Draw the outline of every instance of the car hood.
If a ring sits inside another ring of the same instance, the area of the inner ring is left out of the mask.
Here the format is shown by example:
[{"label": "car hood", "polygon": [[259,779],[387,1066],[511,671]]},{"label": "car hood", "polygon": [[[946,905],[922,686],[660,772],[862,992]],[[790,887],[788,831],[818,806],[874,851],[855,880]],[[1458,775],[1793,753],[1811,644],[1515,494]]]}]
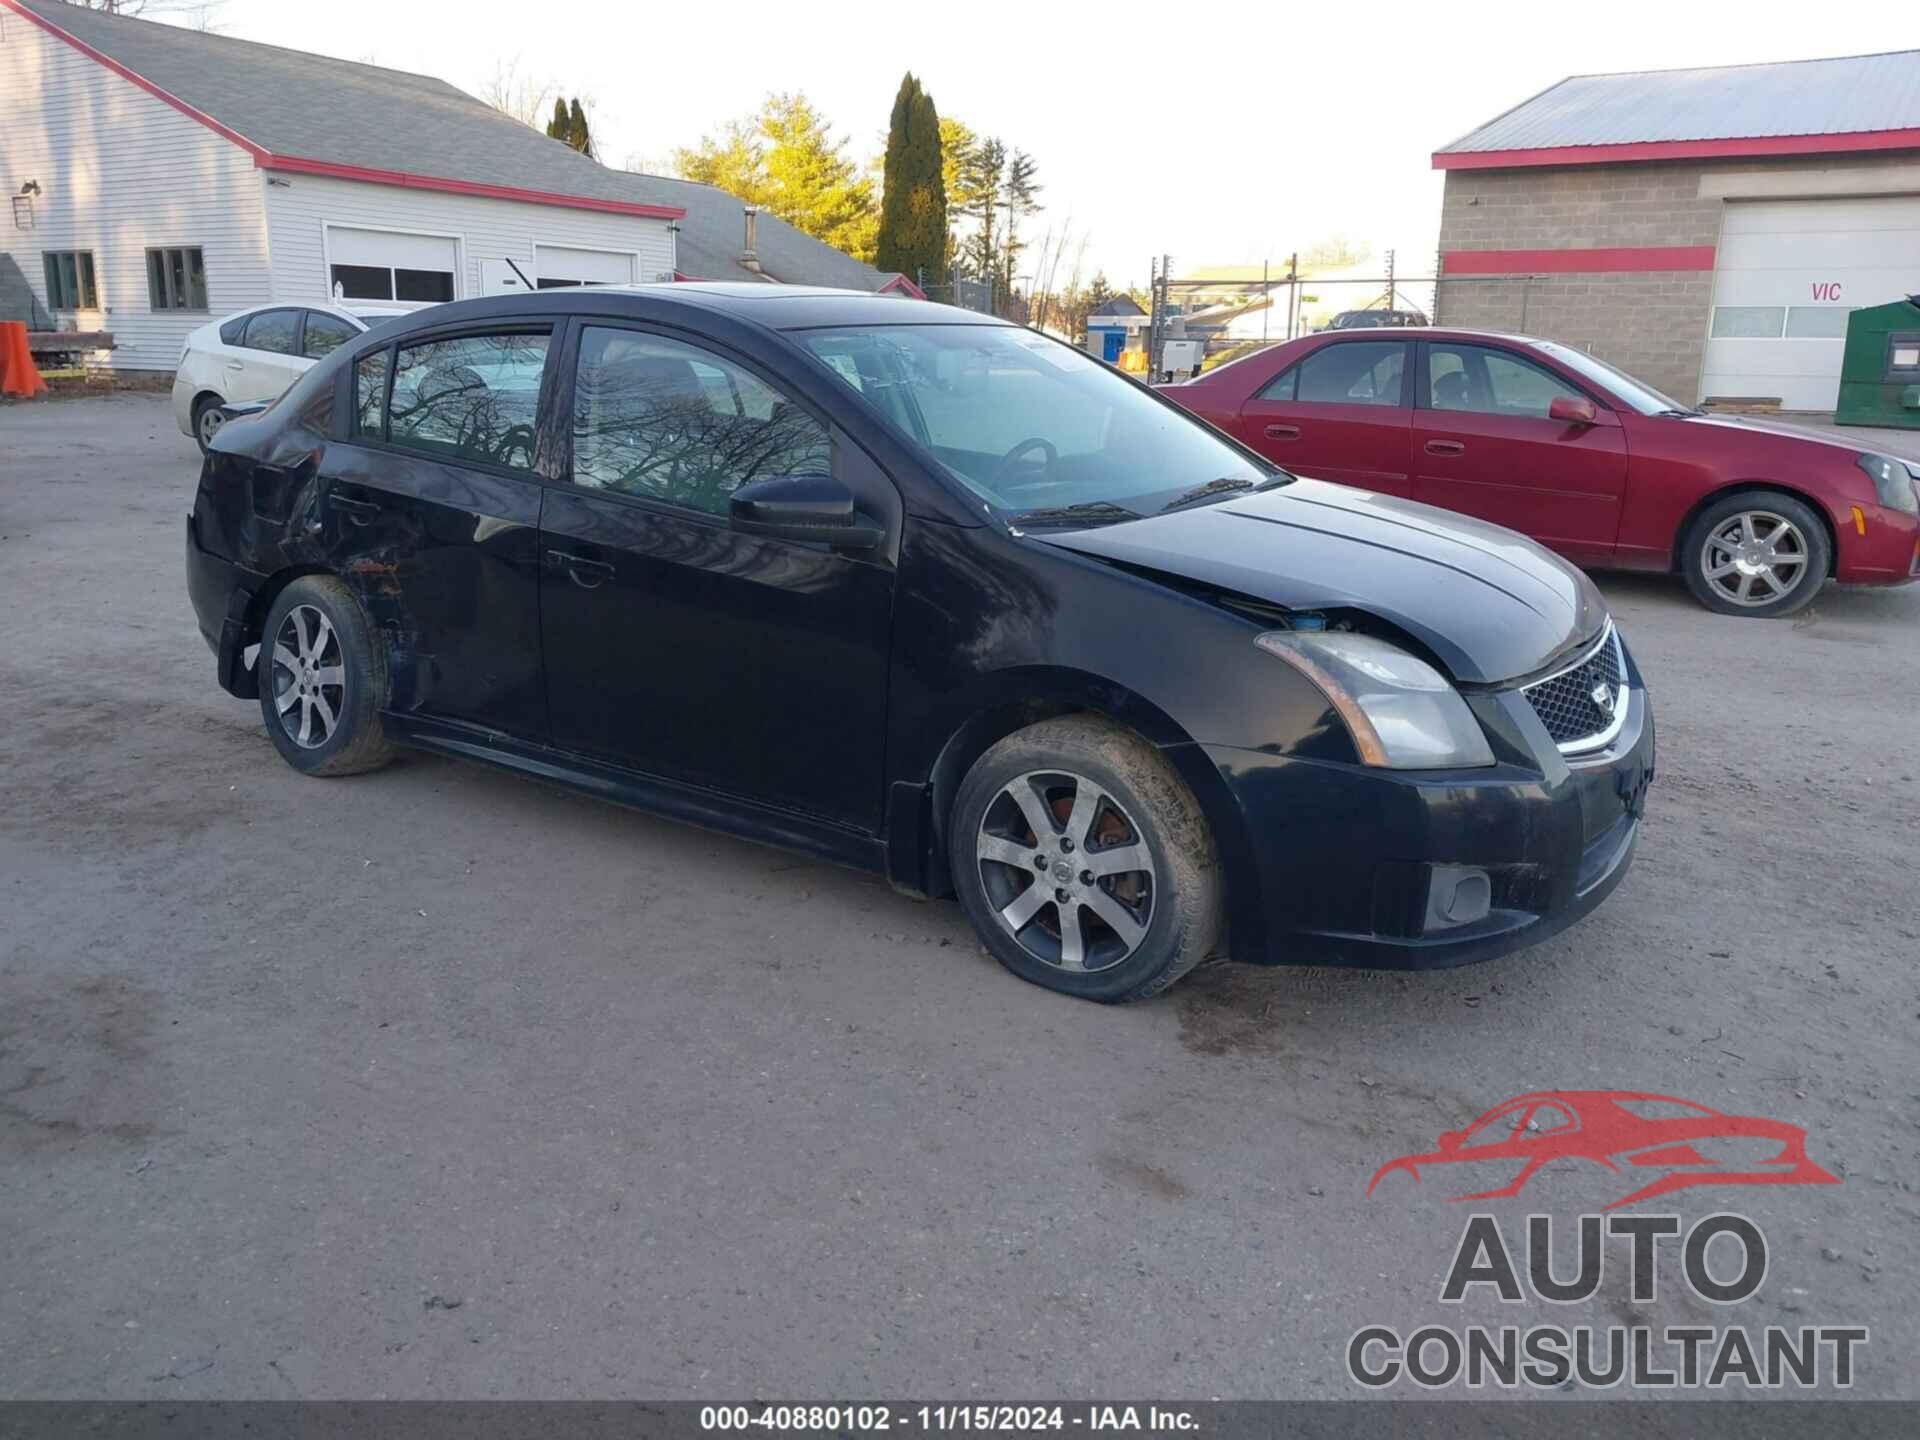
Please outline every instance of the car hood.
[{"label": "car hood", "polygon": [[1296,611],[1350,608],[1375,615],[1425,644],[1458,682],[1493,683],[1534,672],[1599,632],[1606,620],[1606,608],[1592,582],[1576,568],[1513,531],[1411,501],[1319,481],[1296,480],[1278,489],[1109,527],[1063,532],[1035,532],[1033,538],[1061,548],[1239,593]]}]

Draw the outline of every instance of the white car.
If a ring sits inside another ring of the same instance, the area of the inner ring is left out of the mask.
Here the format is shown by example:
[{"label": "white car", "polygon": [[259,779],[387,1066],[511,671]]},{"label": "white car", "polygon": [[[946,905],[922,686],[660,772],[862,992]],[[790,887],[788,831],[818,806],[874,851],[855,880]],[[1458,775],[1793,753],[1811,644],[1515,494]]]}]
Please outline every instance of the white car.
[{"label": "white car", "polygon": [[175,417],[181,432],[195,438],[203,451],[224,420],[219,408],[223,404],[273,400],[307,369],[339,345],[380,324],[423,307],[337,301],[323,304],[262,306],[236,313],[191,332],[184,346],[172,392]]}]

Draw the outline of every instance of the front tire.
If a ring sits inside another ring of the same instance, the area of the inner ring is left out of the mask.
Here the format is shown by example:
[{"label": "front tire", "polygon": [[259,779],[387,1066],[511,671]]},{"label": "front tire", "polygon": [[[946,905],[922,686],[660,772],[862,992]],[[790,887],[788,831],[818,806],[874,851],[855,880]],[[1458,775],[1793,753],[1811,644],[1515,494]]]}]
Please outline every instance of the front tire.
[{"label": "front tire", "polygon": [[375,770],[392,759],[396,747],[386,738],[379,715],[388,693],[387,653],[350,589],[336,576],[315,575],[294,580],[276,598],[263,627],[257,667],[260,704],[269,735],[287,763],[304,774],[329,778]]},{"label": "front tire", "polygon": [[1223,929],[1223,886],[1213,841],[1196,799],[1156,749],[1118,726],[1090,716],[1070,716],[1037,724],[1001,740],[976,762],[959,789],[949,833],[953,880],[962,905],[991,954],[1017,976],[1063,993],[1108,1003],[1143,999],[1163,991],[1215,950]]},{"label": "front tire", "polygon": [[1832,554],[1826,526],[1807,504],[1783,492],[1766,490],[1736,493],[1713,504],[1694,521],[1682,543],[1681,563],[1689,588],[1702,605],[1719,613],[1757,618],[1777,618],[1792,615],[1814,601],[1830,572]]}]

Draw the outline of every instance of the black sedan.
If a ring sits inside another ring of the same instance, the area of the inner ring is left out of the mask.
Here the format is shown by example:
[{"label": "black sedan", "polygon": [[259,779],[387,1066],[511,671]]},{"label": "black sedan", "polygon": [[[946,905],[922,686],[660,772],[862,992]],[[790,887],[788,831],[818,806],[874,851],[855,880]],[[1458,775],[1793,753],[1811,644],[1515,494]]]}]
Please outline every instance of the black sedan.
[{"label": "black sedan", "polygon": [[547,292],[442,305],[341,346],[263,413],[232,419],[207,455],[186,538],[189,592],[224,689],[259,702],[272,743],[301,772],[330,777],[377,768],[403,743],[480,761],[877,872],[913,895],[956,895],[992,953],[1025,979],[1100,1001],[1151,996],[1216,951],[1250,962],[1432,967],[1483,958],[1544,938],[1592,909],[1626,872],[1653,764],[1653,726],[1641,675],[1587,578],[1520,535],[1399,499],[1290,477],[1120,374],[1053,339],[979,315],[895,298],[770,286],[679,285]]}]

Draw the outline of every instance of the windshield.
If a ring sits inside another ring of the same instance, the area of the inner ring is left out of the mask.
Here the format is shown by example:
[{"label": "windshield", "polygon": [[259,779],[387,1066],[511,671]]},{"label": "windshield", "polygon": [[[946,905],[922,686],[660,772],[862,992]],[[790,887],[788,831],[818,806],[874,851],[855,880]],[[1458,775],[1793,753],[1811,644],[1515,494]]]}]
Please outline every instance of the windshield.
[{"label": "windshield", "polygon": [[958,325],[887,325],[803,332],[797,337],[875,412],[921,443],[959,482],[994,506],[1016,512],[1064,510],[1070,507],[1122,507],[1106,517],[1120,520],[1155,511],[1171,499],[1218,480],[1244,481],[1209,495],[1264,482],[1278,473],[1086,355],[1032,331],[1006,326]]},{"label": "windshield", "polygon": [[1551,341],[1532,341],[1533,348],[1545,353],[1590,381],[1598,385],[1642,415],[1653,415],[1668,411],[1691,413],[1690,408],[1584,352]]}]

